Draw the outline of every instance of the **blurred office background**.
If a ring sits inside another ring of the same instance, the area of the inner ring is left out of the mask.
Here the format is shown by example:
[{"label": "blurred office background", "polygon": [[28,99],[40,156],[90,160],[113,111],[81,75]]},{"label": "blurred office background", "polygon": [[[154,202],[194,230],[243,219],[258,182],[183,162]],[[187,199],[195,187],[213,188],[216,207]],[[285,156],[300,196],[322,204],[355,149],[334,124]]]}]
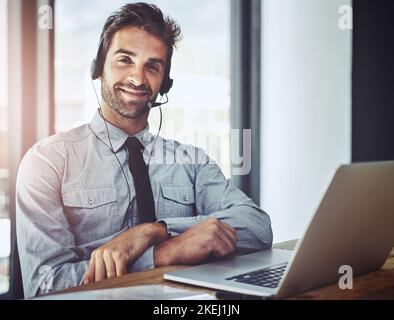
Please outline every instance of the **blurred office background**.
[{"label": "blurred office background", "polygon": [[[183,39],[174,55],[171,75],[175,82],[169,94],[169,103],[163,107],[164,121],[162,136],[203,147],[220,165],[225,175],[258,203],[271,216],[275,242],[301,238],[332,177],[339,165],[361,161],[394,159],[392,95],[390,85],[394,68],[391,58],[394,45],[388,40],[394,33],[389,18],[394,11],[393,3],[386,0],[375,6],[374,1],[319,0],[150,0],[179,22],[183,31]],[[0,295],[12,297],[10,278],[14,271],[14,257],[15,179],[19,163],[24,154],[36,141],[55,133],[65,131],[90,121],[98,107],[89,74],[90,63],[96,54],[100,33],[105,20],[111,13],[129,1],[121,0],[0,0]],[[231,162],[230,129],[252,129],[252,166],[249,175],[233,175],[235,166]],[[153,110],[150,120],[151,131],[156,132],[158,124],[158,110]],[[42,28],[42,22],[54,26],[48,29]],[[43,19],[48,15],[54,19]]]}]

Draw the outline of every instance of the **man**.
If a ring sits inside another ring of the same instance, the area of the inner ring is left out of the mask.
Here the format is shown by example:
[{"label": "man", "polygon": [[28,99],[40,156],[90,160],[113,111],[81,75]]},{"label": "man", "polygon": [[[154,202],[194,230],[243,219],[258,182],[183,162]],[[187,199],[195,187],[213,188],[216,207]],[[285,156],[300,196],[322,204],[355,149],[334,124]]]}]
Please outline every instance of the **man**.
[{"label": "man", "polygon": [[[174,264],[197,264],[212,256],[221,257],[234,252],[268,249],[272,243],[272,234],[269,217],[238,189],[225,179],[218,166],[197,148],[182,145],[177,142],[154,137],[148,130],[149,107],[153,107],[159,92],[166,95],[173,83],[169,76],[173,49],[180,35],[180,27],[168,17],[164,17],[156,6],[141,3],[127,5],[107,19],[102,33],[98,54],[92,66],[92,78],[101,80],[102,97],[99,110],[90,124],[45,139],[34,146],[25,156],[20,166],[17,183],[17,232],[25,296],[30,297],[66,288],[120,276],[126,273]],[[168,155],[175,155],[175,161],[168,161]]]}]

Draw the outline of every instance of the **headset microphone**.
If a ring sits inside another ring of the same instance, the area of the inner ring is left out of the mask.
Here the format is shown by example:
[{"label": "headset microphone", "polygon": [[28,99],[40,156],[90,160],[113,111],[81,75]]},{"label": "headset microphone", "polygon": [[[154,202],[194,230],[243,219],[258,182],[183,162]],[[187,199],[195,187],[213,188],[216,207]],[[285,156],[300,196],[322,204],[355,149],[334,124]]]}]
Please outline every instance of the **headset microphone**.
[{"label": "headset microphone", "polygon": [[162,102],[153,102],[149,101],[147,105],[148,108],[150,109],[161,106],[167,103],[168,103],[169,100],[168,99],[167,93],[166,95],[165,93],[166,101]]},{"label": "headset microphone", "polygon": [[158,103],[154,102],[155,103],[149,102],[147,106],[148,106],[149,109],[151,109],[162,105],[162,103]]}]

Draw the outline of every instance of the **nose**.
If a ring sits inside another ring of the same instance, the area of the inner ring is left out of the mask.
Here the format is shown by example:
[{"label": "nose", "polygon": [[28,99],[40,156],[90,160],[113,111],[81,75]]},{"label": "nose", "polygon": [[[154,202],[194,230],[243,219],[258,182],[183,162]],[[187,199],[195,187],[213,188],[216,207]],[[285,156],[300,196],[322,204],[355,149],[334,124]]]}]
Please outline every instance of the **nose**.
[{"label": "nose", "polygon": [[145,74],[144,67],[140,65],[134,65],[131,69],[131,71],[129,75],[129,82],[138,87],[140,86],[144,86],[147,82],[146,76]]}]

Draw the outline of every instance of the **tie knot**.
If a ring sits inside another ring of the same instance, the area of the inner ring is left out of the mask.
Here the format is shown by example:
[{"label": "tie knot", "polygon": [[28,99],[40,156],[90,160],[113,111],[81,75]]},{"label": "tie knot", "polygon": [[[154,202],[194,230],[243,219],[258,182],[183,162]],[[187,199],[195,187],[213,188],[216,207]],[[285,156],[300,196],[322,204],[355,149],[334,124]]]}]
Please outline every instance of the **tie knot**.
[{"label": "tie knot", "polygon": [[133,152],[140,151],[143,149],[144,149],[144,147],[140,141],[135,137],[129,137],[128,139],[127,137],[126,143],[125,143],[128,149]]}]

